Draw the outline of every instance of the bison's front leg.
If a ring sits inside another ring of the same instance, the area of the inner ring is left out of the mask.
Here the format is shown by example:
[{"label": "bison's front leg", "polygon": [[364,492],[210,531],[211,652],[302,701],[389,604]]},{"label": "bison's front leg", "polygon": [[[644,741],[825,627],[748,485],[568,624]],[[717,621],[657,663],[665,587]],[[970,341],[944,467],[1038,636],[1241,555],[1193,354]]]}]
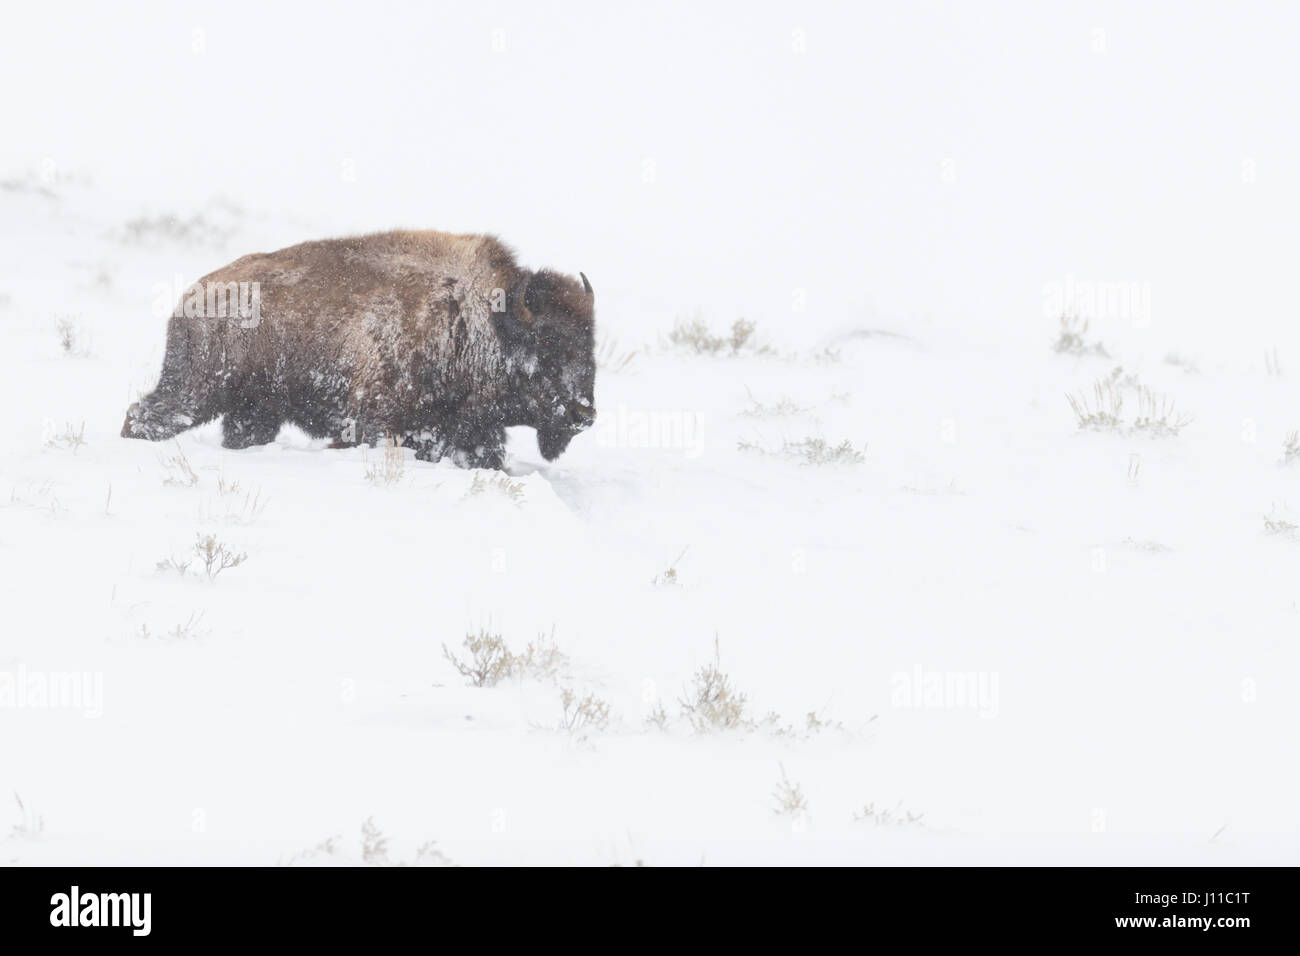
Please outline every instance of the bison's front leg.
[{"label": "bison's front leg", "polygon": [[456,449],[453,455],[453,459],[458,466],[466,468],[479,468],[491,470],[503,470],[504,462],[504,442],[502,446],[492,446],[477,445],[471,449]]},{"label": "bison's front leg", "polygon": [[436,463],[446,454],[450,452],[450,442],[433,429],[424,429],[419,431],[410,432],[405,435],[402,442],[405,446],[413,449],[417,460],[426,461]]},{"label": "bison's front leg", "polygon": [[455,429],[450,437],[448,453],[458,467],[503,470],[506,435],[504,427],[493,424],[464,424]]},{"label": "bison's front leg", "polygon": [[229,449],[241,449],[271,443],[276,439],[282,424],[279,414],[258,410],[245,410],[240,412],[226,412],[222,422],[222,447]]}]

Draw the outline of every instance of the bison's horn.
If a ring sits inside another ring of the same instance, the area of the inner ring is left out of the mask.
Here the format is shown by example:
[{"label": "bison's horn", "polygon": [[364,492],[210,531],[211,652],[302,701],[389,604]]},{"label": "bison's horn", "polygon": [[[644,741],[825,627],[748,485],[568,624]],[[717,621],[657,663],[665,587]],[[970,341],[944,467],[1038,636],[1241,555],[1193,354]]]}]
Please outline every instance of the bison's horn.
[{"label": "bison's horn", "polygon": [[590,296],[594,296],[594,291],[585,273],[579,272],[582,279],[586,293]]}]

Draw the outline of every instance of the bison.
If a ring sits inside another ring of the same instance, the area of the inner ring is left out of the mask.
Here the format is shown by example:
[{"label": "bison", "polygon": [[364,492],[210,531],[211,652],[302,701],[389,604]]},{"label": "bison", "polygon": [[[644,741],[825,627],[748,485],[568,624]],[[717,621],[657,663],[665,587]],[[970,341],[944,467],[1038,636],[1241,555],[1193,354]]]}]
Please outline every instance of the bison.
[{"label": "bison", "polygon": [[424,231],[397,231],[357,237],[308,242],[275,252],[242,257],[191,285],[169,321],[162,372],[156,388],[127,410],[122,436],[159,441],[222,416],[222,446],[236,449],[271,442],[283,423],[293,423],[315,438],[333,438],[335,448],[390,439],[414,447],[418,459],[437,461],[446,455],[463,467],[501,468],[506,426],[533,426],[542,456],[553,461],[594,419],[594,295],[591,283],[548,270],[521,269],[510,249],[495,237]]}]

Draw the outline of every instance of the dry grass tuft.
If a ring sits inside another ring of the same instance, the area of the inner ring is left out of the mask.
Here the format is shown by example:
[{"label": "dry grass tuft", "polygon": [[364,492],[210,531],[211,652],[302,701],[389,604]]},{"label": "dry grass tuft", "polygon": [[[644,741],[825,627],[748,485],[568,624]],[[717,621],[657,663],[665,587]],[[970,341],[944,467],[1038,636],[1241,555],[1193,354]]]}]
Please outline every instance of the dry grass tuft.
[{"label": "dry grass tuft", "polygon": [[682,561],[689,549],[688,545],[673,561],[667,569],[652,578],[651,583],[656,587],[677,587],[679,584],[679,578],[677,568],[678,564]]},{"label": "dry grass tuft", "polygon": [[193,640],[203,635],[199,625],[203,616],[202,612],[193,612],[186,621],[173,627],[170,631],[155,634],[143,623],[136,635],[142,640],[166,642]]},{"label": "dry grass tuft", "polygon": [[1269,514],[1264,516],[1263,522],[1265,534],[1290,538],[1294,538],[1300,526],[1276,514],[1276,505],[1274,505]]},{"label": "dry grass tuft", "polygon": [[74,426],[70,423],[66,424],[63,432],[55,433],[51,428],[43,441],[46,447],[70,449],[75,455],[79,448],[87,444],[84,437],[85,431],[85,425],[84,421],[78,426]]},{"label": "dry grass tuft", "polygon": [[595,349],[595,359],[597,368],[604,372],[615,373],[627,370],[631,367],[639,353],[635,351],[624,351],[619,348],[617,340],[600,336]]},{"label": "dry grass tuft", "polygon": [[476,471],[465,496],[466,498],[479,496],[491,493],[499,494],[517,505],[523,503],[525,496],[525,485],[521,482],[511,480],[508,475],[497,472]]},{"label": "dry grass tuft", "polygon": [[774,403],[766,404],[758,401],[747,387],[750,405],[740,412],[741,417],[761,419],[769,419],[791,417],[805,414],[812,411],[812,407],[801,405],[787,396],[783,396]]},{"label": "dry grass tuft", "polygon": [[11,839],[38,839],[45,830],[45,821],[43,816],[27,808],[19,794],[15,790],[13,795],[20,812],[20,821],[11,827]]},{"label": "dry grass tuft", "polygon": [[874,803],[866,804],[861,812],[853,812],[853,818],[854,822],[870,822],[877,826],[892,827],[923,827],[924,814],[918,814],[905,810],[901,801],[893,808],[876,808]]},{"label": "dry grass tuft", "polygon": [[773,793],[773,798],[775,805],[773,812],[779,816],[804,817],[808,816],[809,806],[800,786],[789,779],[782,764],[778,764],[782,775]]},{"label": "dry grass tuft", "polygon": [[406,457],[404,448],[400,437],[389,435],[380,444],[381,456],[378,462],[371,461],[367,453],[363,453],[364,479],[374,486],[390,486],[398,483],[404,478],[406,469]]},{"label": "dry grass tuft", "polygon": [[172,456],[159,458],[166,472],[162,484],[171,486],[192,487],[198,484],[199,477],[193,468],[178,441],[174,440],[176,454]]},{"label": "dry grass tuft", "polygon": [[1153,392],[1146,386],[1137,386],[1137,412],[1131,420],[1126,420],[1124,414],[1124,398],[1122,387],[1115,382],[1113,377],[1094,383],[1091,399],[1087,394],[1067,395],[1067,401],[1075,415],[1078,429],[1134,436],[1142,435],[1153,438],[1175,437],[1194,420],[1192,415],[1177,411],[1173,399]]},{"label": "dry grass tuft", "polygon": [[653,727],[663,732],[667,731],[670,720],[666,710],[663,706],[659,701],[644,719],[643,723],[645,727],[649,728]]}]

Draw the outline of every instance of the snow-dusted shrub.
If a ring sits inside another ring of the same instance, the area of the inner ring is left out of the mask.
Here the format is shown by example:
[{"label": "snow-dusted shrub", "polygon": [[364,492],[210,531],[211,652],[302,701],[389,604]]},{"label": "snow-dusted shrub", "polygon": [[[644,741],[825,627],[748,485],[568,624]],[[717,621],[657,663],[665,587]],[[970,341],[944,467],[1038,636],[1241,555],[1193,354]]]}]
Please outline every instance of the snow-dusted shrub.
[{"label": "snow-dusted shrub", "polygon": [[1106,377],[1100,381],[1105,384],[1120,389],[1140,390],[1142,386],[1139,377],[1136,373],[1126,371],[1122,365],[1116,365]]},{"label": "snow-dusted shrub", "polygon": [[512,674],[517,678],[552,679],[568,664],[568,657],[559,650],[554,641],[554,633],[549,636],[540,633],[535,640],[529,642],[522,653],[511,655]]},{"label": "snow-dusted shrub", "polygon": [[[361,862],[368,866],[384,867],[423,866],[449,866],[454,865],[450,859],[438,849],[436,841],[429,840],[417,847],[413,862],[391,858],[388,838],[370,816],[362,824],[360,830],[359,852]],[[282,859],[278,865],[293,866],[314,861],[324,857],[335,859],[342,857],[341,837],[333,834],[309,849],[294,854],[287,859]]]},{"label": "snow-dusted shrub", "polygon": [[1185,373],[1194,375],[1199,373],[1199,369],[1195,360],[1178,352],[1168,352],[1164,358],[1164,362],[1169,365],[1182,369]]},{"label": "snow-dusted shrub", "polygon": [[1296,431],[1292,431],[1286,437],[1283,444],[1283,453],[1282,464],[1289,465],[1300,459],[1300,432]]},{"label": "snow-dusted shrub", "polygon": [[247,553],[232,550],[215,535],[198,533],[190,556],[179,560],[173,556],[158,562],[156,566],[158,571],[173,571],[183,576],[193,569],[210,581],[215,580],[222,572],[239,566],[247,560]]},{"label": "snow-dusted shrub", "polygon": [[89,354],[89,344],[74,316],[62,316],[57,319],[55,331],[57,340],[62,352],[71,357],[83,357]]},{"label": "snow-dusted shrub", "polygon": [[1284,372],[1281,364],[1278,350],[1275,346],[1265,352],[1265,369],[1268,376],[1278,378],[1283,377]]},{"label": "snow-dusted shrub", "polygon": [[761,419],[768,419],[795,416],[805,414],[812,411],[812,407],[802,405],[787,396],[783,396],[775,402],[766,404],[758,401],[748,389],[746,389],[749,399],[750,405],[739,413],[743,417]]},{"label": "snow-dusted shrub", "polygon": [[859,451],[846,439],[837,445],[831,445],[823,439],[815,437],[809,437],[796,442],[787,441],[783,443],[782,454],[799,460],[803,463],[812,465],[835,464],[859,464],[865,461],[865,451]]},{"label": "snow-dusted shrub", "polygon": [[1158,541],[1151,539],[1137,539],[1127,536],[1120,541],[1121,545],[1132,550],[1151,554],[1170,553],[1174,549]]},{"label": "snow-dusted shrub", "polygon": [[705,733],[738,729],[750,728],[754,725],[746,716],[747,695],[735,690],[729,678],[720,668],[720,657],[715,643],[715,660],[697,671],[679,703],[682,713],[696,733]]},{"label": "snow-dusted shrub", "polygon": [[610,719],[610,706],[592,692],[580,697],[576,692],[569,688],[563,688],[561,692],[562,716],[557,728],[573,734],[580,734],[589,730],[603,730],[608,726]]},{"label": "snow-dusted shrub", "polygon": [[150,631],[147,625],[142,624],[136,635],[142,640],[153,641],[184,641],[198,638],[202,633],[198,626],[202,619],[202,612],[193,612],[185,622],[176,625],[170,631],[155,633]]},{"label": "snow-dusted shrub", "polygon": [[800,740],[807,740],[825,730],[844,731],[845,729],[841,722],[824,720],[814,711],[810,711],[805,716],[804,726],[800,727],[786,721],[777,712],[769,712],[759,724],[760,729],[776,737],[782,737]]},{"label": "snow-dusted shrub", "polygon": [[247,553],[233,551],[213,534],[205,535],[199,534],[194,549],[194,553],[198,563],[202,564],[202,572],[209,580],[213,580],[224,571],[241,565],[247,558]]},{"label": "snow-dusted shrub", "polygon": [[661,731],[667,731],[669,722],[669,717],[667,711],[663,706],[662,702],[657,702],[654,707],[644,719],[643,723],[647,728],[654,727]]},{"label": "snow-dusted shrub", "polygon": [[368,865],[391,865],[388,858],[387,839],[375,823],[372,815],[365,820],[361,827],[361,858]]},{"label": "snow-dusted shrub", "polygon": [[325,856],[332,857],[338,849],[337,844],[340,837],[336,836],[329,836],[311,848],[297,852],[286,859],[282,858],[276,865],[281,866],[292,866],[318,859]]},{"label": "snow-dusted shrub", "polygon": [[736,320],[727,334],[715,335],[701,318],[697,317],[689,320],[679,319],[667,337],[672,346],[704,355],[739,354],[747,348],[758,353],[767,353],[768,348],[754,346],[752,340],[757,327],[754,322],[741,318]]},{"label": "snow-dusted shrub", "polygon": [[[122,235],[128,243],[145,245],[162,244],[222,246],[232,238],[236,230],[229,222],[220,222],[209,213],[196,213],[186,218],[173,214],[135,217],[124,224]],[[238,212],[227,206],[222,212]]]},{"label": "snow-dusted shrub", "polygon": [[468,634],[462,644],[469,655],[467,660],[462,660],[443,643],[442,648],[444,656],[462,676],[469,678],[471,685],[479,687],[492,686],[507,678],[553,679],[567,662],[567,658],[554,643],[553,638],[542,635],[527,645],[522,653],[514,654],[500,634],[481,629],[476,633]]},{"label": "snow-dusted shrub", "polygon": [[442,647],[444,656],[462,676],[469,678],[472,685],[478,687],[493,686],[510,675],[513,656],[501,635],[490,633],[482,628],[478,633],[467,635],[463,643],[470,656],[468,661],[462,661],[444,643]]},{"label": "snow-dusted shrub", "polygon": [[862,464],[866,459],[866,444],[861,451],[846,439],[837,444],[832,444],[819,437],[809,437],[795,441],[784,440],[780,448],[774,450],[766,448],[757,443],[743,441],[737,444],[739,450],[780,457],[806,465],[853,465]]},{"label": "snow-dusted shrub", "polygon": [[1086,337],[1089,326],[1089,320],[1076,315],[1062,314],[1059,320],[1058,336],[1054,344],[1054,351],[1059,354],[1108,356],[1107,351],[1099,341],[1088,341]]}]

